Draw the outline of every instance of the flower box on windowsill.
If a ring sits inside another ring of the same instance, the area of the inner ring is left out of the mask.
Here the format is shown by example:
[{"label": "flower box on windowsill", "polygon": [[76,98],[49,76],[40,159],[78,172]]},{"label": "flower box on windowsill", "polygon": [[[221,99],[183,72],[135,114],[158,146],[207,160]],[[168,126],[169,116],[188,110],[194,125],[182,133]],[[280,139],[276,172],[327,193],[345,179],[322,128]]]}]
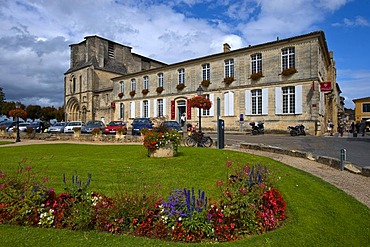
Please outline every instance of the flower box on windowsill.
[{"label": "flower box on windowsill", "polygon": [[185,87],[186,86],[182,83],[178,84],[177,83],[176,89],[179,90],[183,90]]},{"label": "flower box on windowsill", "polygon": [[250,79],[254,80],[258,80],[263,76],[262,72],[256,72],[258,73],[253,73],[250,75]]},{"label": "flower box on windowsill", "polygon": [[202,82],[201,80],[201,85],[205,87],[207,87],[211,84],[210,81],[211,80],[203,80]]},{"label": "flower box on windowsill", "polygon": [[124,94],[122,93],[124,92],[120,92],[118,95],[119,98],[122,98]]},{"label": "flower box on windowsill", "polygon": [[292,67],[293,68],[288,68],[283,70],[281,73],[282,75],[286,76],[291,75],[295,73],[297,73],[297,72],[296,68]]},{"label": "flower box on windowsill", "polygon": [[143,89],[142,92],[143,95],[145,95],[149,93],[149,90],[147,89]]},{"label": "flower box on windowsill", "polygon": [[160,94],[161,93],[162,93],[164,89],[162,88],[164,87],[157,87],[156,90],[156,92]]},{"label": "flower box on windowsill", "polygon": [[135,90],[131,90],[133,91],[129,91],[131,92],[129,93],[131,97],[134,97],[136,93],[136,91]]},{"label": "flower box on windowsill", "polygon": [[226,85],[230,85],[234,80],[234,77],[226,77],[224,78],[224,82]]}]

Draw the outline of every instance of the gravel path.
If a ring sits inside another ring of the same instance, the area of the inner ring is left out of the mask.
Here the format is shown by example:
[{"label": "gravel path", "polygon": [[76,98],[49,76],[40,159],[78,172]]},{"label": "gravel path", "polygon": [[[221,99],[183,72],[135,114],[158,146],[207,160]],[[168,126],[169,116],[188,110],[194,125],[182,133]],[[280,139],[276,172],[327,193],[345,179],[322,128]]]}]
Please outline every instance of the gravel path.
[{"label": "gravel path", "polygon": [[[324,180],[332,184],[345,192],[364,204],[370,209],[370,178],[360,175],[351,173],[347,171],[340,171],[317,162],[306,159],[294,157],[286,155],[255,150],[242,149],[233,147],[226,147],[225,149],[233,150],[269,157],[285,164],[307,172]],[[18,143],[10,144],[12,146],[36,144],[50,144],[50,141],[29,140]],[[95,145],[112,145],[113,143],[94,142]],[[54,141],[51,143],[68,143],[65,141]],[[8,145],[0,145],[1,148]],[[122,143],[117,143],[115,144],[122,145]],[[73,144],[78,142],[69,142]]]},{"label": "gravel path", "polygon": [[255,150],[243,149],[228,148],[228,149],[237,150],[243,152],[269,157],[283,163],[301,170],[305,171],[330,183],[342,190],[364,204],[370,208],[370,178],[360,175],[351,173],[347,171],[341,171],[320,163],[306,159],[294,157],[286,155]]}]

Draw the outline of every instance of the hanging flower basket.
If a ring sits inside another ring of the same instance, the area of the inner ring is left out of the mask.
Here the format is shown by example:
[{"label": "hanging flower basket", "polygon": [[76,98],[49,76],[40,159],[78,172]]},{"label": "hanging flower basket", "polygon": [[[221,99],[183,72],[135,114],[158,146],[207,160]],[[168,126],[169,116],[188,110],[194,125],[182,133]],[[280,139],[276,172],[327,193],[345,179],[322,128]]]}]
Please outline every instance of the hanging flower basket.
[{"label": "hanging flower basket", "polygon": [[142,92],[143,95],[145,95],[149,93],[149,90],[147,89],[143,89]]},{"label": "hanging flower basket", "polygon": [[234,77],[226,77],[224,78],[224,82],[226,85],[230,85],[234,80]]},{"label": "hanging flower basket", "polygon": [[201,80],[201,85],[205,87],[207,87],[211,84],[210,81],[211,80],[203,80],[202,82]]},{"label": "hanging flower basket", "polygon": [[176,88],[178,89],[176,90],[183,90],[185,87],[186,86],[182,83],[178,84],[177,84]]},{"label": "hanging flower basket", "polygon": [[129,91],[131,92],[129,93],[131,97],[134,97],[136,93],[136,91],[135,90],[131,90],[133,91]]},{"label": "hanging flower basket", "polygon": [[296,68],[292,67],[293,68],[288,68],[283,70],[281,73],[282,75],[286,76],[291,75],[295,73],[297,73],[297,72]]},{"label": "hanging flower basket", "polygon": [[256,72],[258,73],[253,73],[250,75],[250,79],[254,80],[258,80],[263,76],[262,72]]},{"label": "hanging flower basket", "polygon": [[157,87],[156,90],[156,92],[160,94],[161,93],[162,93],[164,89],[162,88],[164,87]]},{"label": "hanging flower basket", "polygon": [[122,93],[124,92],[120,92],[118,95],[119,98],[122,98],[124,94]]},{"label": "hanging flower basket", "polygon": [[190,106],[190,107],[194,108],[199,108],[203,109],[208,110],[212,107],[212,102],[204,96],[195,96],[189,100]]},{"label": "hanging flower basket", "polygon": [[14,118],[16,117],[20,118],[25,119],[27,118],[27,112],[24,110],[20,108],[15,109],[11,110],[10,110],[8,114],[10,114],[8,115]]}]

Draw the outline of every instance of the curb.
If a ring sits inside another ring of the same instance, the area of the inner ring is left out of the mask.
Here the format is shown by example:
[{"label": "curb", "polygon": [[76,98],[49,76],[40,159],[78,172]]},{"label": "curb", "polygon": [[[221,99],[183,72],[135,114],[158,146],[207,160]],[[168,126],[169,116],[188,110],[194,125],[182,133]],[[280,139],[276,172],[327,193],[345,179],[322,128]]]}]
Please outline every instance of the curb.
[{"label": "curb", "polygon": [[[263,151],[281,154],[287,155],[300,158],[308,159],[331,167],[336,169],[341,170],[341,161],[338,159],[326,156],[317,156],[315,157],[310,153],[297,150],[289,150],[283,149],[279,147],[272,146],[260,144],[243,143],[239,145],[241,149],[247,149]],[[345,161],[344,169],[352,173],[363,175],[363,176],[370,177],[370,166],[364,167],[362,169],[358,166],[349,162]]]}]

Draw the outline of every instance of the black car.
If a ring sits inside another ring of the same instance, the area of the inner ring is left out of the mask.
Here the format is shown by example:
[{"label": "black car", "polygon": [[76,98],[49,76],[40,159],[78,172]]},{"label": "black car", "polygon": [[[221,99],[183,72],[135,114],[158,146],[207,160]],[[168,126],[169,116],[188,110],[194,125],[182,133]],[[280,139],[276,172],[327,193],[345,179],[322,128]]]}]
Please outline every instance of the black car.
[{"label": "black car", "polygon": [[36,133],[43,133],[45,129],[47,130],[50,125],[51,124],[49,124],[45,122],[39,121],[35,121],[37,122],[31,122],[28,126],[27,128],[33,128]]},{"label": "black car", "polygon": [[81,127],[81,133],[93,133],[91,132],[95,129],[100,129],[102,133],[103,132],[105,128],[105,124],[101,121],[88,121],[86,124]]},{"label": "black car", "polygon": [[152,129],[153,125],[152,121],[148,118],[135,118],[131,125],[132,125],[132,135],[140,135],[140,131],[143,129],[147,128],[148,129]]},{"label": "black car", "polygon": [[183,134],[183,131],[180,125],[177,121],[164,121],[163,124],[167,129],[172,130],[176,130],[178,133]]}]

